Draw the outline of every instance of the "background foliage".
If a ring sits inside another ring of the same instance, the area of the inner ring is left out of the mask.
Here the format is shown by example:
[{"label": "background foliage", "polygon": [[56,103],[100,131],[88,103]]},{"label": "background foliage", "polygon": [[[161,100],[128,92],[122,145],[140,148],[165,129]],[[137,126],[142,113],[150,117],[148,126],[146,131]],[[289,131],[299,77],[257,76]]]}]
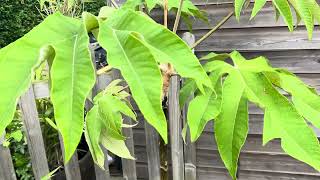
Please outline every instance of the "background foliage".
[{"label": "background foliage", "polygon": [[[0,48],[1,48],[21,37],[29,31],[43,20],[38,10],[39,8],[39,4],[37,0],[1,0],[0,3]],[[85,4],[85,10],[97,14],[99,11],[100,7],[104,6],[106,1],[104,0],[95,0],[94,2]]]}]

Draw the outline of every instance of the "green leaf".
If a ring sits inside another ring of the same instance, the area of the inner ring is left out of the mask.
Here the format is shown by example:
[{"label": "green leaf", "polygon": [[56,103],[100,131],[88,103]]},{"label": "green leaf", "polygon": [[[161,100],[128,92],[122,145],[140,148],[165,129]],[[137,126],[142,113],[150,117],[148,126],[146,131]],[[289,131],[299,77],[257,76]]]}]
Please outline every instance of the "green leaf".
[{"label": "green leaf", "polygon": [[[123,113],[124,115],[128,115],[135,120],[136,118],[132,111],[126,103],[125,105],[124,99],[122,99],[117,96],[110,93],[99,93],[100,98],[95,98],[95,104],[91,110],[87,114],[86,118],[85,137],[87,142],[94,161],[96,163],[102,168],[104,167],[105,157],[103,152],[100,146],[100,142],[109,150],[120,157],[132,159],[132,156],[128,153],[127,149],[124,144],[124,140],[125,138],[122,134],[122,127],[127,127],[127,125],[123,123],[122,117],[120,113]],[[109,84],[105,91],[109,90],[116,86],[121,80],[115,80]],[[122,148],[117,150],[115,152],[115,148]]]},{"label": "green leaf", "polygon": [[134,160],[134,156],[133,158],[129,151],[125,144],[124,140],[121,140],[115,139],[110,136],[109,136],[107,132],[103,131],[101,135],[101,142],[104,147],[111,152],[116,155],[123,158],[130,159]]},{"label": "green leaf", "polygon": [[100,136],[103,125],[102,120],[99,114],[99,106],[94,106],[88,113],[86,117],[85,135],[86,141],[87,143],[93,159],[95,163],[101,167],[104,167],[104,154],[99,144],[100,140]]},{"label": "green leaf", "polygon": [[194,79],[196,82],[199,88],[203,93],[203,85],[212,88],[212,86],[209,78],[206,74],[198,60],[189,47],[183,40],[174,33],[169,30],[163,26],[155,22],[145,14],[126,9],[122,9],[106,20],[109,26],[115,29],[120,30],[131,31],[139,33],[135,36],[142,42],[150,49],[150,51],[156,60],[161,63],[171,63],[175,69],[182,77]]},{"label": "green leaf", "polygon": [[275,73],[266,73],[267,78],[273,83],[286,91],[291,94],[293,103],[300,114],[308,120],[314,125],[319,128],[320,128],[320,99],[319,95],[314,92],[313,90],[297,77],[295,75],[284,70],[279,70]]},{"label": "green leaf", "polygon": [[219,82],[216,82],[215,91],[213,91],[209,89],[207,89],[205,94],[201,94],[197,96],[190,102],[187,116],[188,120],[188,126],[190,127],[191,141],[193,142],[197,140],[201,134],[207,122],[216,118],[220,112],[221,102],[221,82],[217,81]]},{"label": "green leaf", "polygon": [[20,142],[22,140],[23,136],[22,132],[20,131],[22,130],[18,130],[14,131],[14,132],[10,134],[10,138],[13,138],[15,141]]},{"label": "green leaf", "polygon": [[283,16],[286,23],[289,29],[289,31],[293,31],[293,19],[291,10],[288,2],[286,1],[288,0],[273,0],[273,2],[275,6],[279,11],[282,16]]},{"label": "green leaf", "polygon": [[[259,96],[259,102],[262,103],[265,108],[265,115],[263,134],[263,143],[265,144],[269,141],[276,138],[281,138],[281,146],[283,150],[291,156],[295,158],[308,164],[318,170],[320,170],[320,147],[319,142],[316,136],[312,130],[290,102],[274,88],[267,78],[262,74],[245,73],[244,76],[248,85],[250,85],[250,89],[255,93],[257,98]],[[257,99],[255,98],[252,100],[254,101]],[[250,101],[250,95],[249,98]]]},{"label": "green leaf", "polygon": [[179,96],[179,104],[181,109],[185,104],[187,101],[192,95],[196,90],[197,89],[195,81],[191,80],[192,79],[188,79],[184,82],[183,86],[180,91]]},{"label": "green leaf", "polygon": [[133,97],[148,122],[155,127],[165,141],[167,143],[167,123],[162,108],[161,100],[162,92],[162,80],[161,73],[156,62],[149,49],[135,36],[139,35],[133,32],[115,30],[109,27],[108,20],[101,24],[98,39],[99,43],[107,50],[108,62],[111,66],[120,70],[122,75],[129,85]]},{"label": "green leaf", "polygon": [[66,163],[70,159],[77,147],[82,135],[84,124],[84,110],[85,100],[92,88],[95,82],[95,72],[92,63],[88,44],[89,40],[85,26],[81,21],[70,20],[76,21],[69,25],[72,30],[67,39],[60,41],[60,43],[54,47],[55,49],[56,55],[51,68],[51,91],[50,93],[52,102],[54,107],[55,119],[58,128],[63,138],[65,150],[65,157]]},{"label": "green leaf", "polygon": [[245,85],[238,74],[240,72],[233,71],[225,80],[222,90],[222,99],[221,112],[214,124],[214,128],[215,136],[219,152],[222,159],[225,165],[233,179],[236,179],[237,165],[241,147],[244,145],[245,141],[248,131],[248,109],[247,100],[242,97],[245,89]]},{"label": "green leaf", "polygon": [[[9,76],[0,76],[0,132],[2,133],[13,117],[16,107],[17,100],[26,90],[29,87],[33,70],[41,61],[53,56],[54,60],[51,74],[52,78],[52,92],[56,116],[57,125],[62,133],[64,138],[66,150],[66,162],[75,150],[81,136],[83,127],[83,106],[85,98],[92,87],[94,82],[94,78],[93,69],[88,49],[88,36],[81,21],[64,16],[58,13],[48,17],[40,24],[23,37],[11,44],[0,50],[0,72]],[[78,82],[72,85],[72,78],[76,78]],[[74,93],[75,88],[81,88]],[[54,96],[61,94],[56,99]],[[71,126],[69,127],[63,126],[66,124]],[[76,66],[72,66],[74,61]],[[59,69],[61,67],[65,68]]]},{"label": "green leaf", "polygon": [[219,54],[217,54],[213,52],[212,52],[207,55],[201,58],[200,57],[200,61],[206,60],[210,61],[219,60],[223,61],[229,58],[229,54],[225,53]]},{"label": "green leaf", "polygon": [[239,22],[240,18],[240,14],[244,5],[244,3],[247,1],[245,0],[235,0],[234,2],[235,12],[236,18]]},{"label": "green leaf", "polygon": [[263,7],[266,3],[268,1],[266,0],[255,0],[254,5],[251,16],[250,20],[254,18],[257,14]]}]

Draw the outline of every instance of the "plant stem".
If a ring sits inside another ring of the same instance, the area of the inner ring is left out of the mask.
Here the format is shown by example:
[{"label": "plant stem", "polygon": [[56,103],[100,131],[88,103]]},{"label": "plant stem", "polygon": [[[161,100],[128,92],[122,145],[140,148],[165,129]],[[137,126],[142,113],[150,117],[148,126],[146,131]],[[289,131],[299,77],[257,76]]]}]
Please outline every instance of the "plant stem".
[{"label": "plant stem", "polygon": [[177,30],[181,16],[182,9],[184,0],[180,0],[180,2],[178,10],[174,24],[173,31],[175,34],[177,31]]},{"label": "plant stem", "polygon": [[168,0],[163,0],[164,4],[164,26],[167,27],[168,25]]},{"label": "plant stem", "polygon": [[211,35],[217,30],[224,24],[233,16],[234,12],[233,10],[232,12],[231,12],[223,19],[212,29],[201,38],[191,46],[191,49],[193,49],[203,41],[209,37]]}]

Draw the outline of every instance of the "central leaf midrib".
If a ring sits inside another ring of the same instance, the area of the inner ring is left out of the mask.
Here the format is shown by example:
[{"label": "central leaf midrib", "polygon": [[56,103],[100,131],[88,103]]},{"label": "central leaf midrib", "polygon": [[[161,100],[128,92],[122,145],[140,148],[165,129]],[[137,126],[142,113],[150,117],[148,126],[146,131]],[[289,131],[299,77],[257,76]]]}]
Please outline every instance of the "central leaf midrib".
[{"label": "central leaf midrib", "polygon": [[[120,47],[120,48],[124,55],[128,65],[136,78],[137,79],[140,86],[140,87],[144,87],[143,84],[136,71],[127,55],[126,51],[124,50],[122,45],[114,29],[112,29],[112,33],[113,33],[117,42]],[[149,100],[147,101],[150,106],[154,109],[154,108],[151,102],[149,101],[151,101],[148,96],[146,96],[147,93],[144,88],[141,88],[144,93],[141,94]],[[132,36],[130,32],[128,35],[128,36]],[[124,43],[126,43],[128,39],[129,38],[127,38]]]}]

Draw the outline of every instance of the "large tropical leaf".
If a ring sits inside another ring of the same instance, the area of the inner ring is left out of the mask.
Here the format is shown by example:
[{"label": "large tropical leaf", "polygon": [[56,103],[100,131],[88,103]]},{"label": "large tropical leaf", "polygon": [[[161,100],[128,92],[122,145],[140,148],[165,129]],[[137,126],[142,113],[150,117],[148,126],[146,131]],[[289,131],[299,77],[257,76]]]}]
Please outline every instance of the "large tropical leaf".
[{"label": "large tropical leaf", "polygon": [[51,67],[51,98],[54,108],[56,122],[59,130],[63,138],[65,150],[65,155],[66,161],[69,160],[77,147],[82,135],[84,124],[84,110],[85,100],[92,88],[95,82],[95,76],[90,54],[88,47],[89,39],[88,35],[83,23],[79,22],[71,27],[74,34],[70,34],[68,38],[59,42],[55,47],[56,56]]},{"label": "large tropical leaf", "polygon": [[100,30],[98,38],[99,43],[107,50],[108,62],[110,65],[120,70],[122,75],[129,85],[134,99],[148,122],[155,127],[165,141],[167,141],[167,126],[166,119],[163,112],[161,100],[162,94],[162,77],[156,61],[149,49],[143,44],[139,38],[139,34],[133,32],[127,31],[116,30],[109,27],[109,23],[107,21],[100,24]]},{"label": "large tropical leaf", "polygon": [[68,18],[58,13],[48,17],[40,24],[22,38],[0,50],[0,69],[2,74],[0,78],[0,89],[1,93],[0,102],[0,134],[10,122],[13,116],[19,96],[29,87],[33,70],[41,60],[47,60],[49,51],[54,58],[52,70],[52,98],[54,105],[57,124],[65,142],[65,148],[66,162],[70,158],[76,148],[81,136],[83,127],[83,108],[85,98],[94,84],[94,71],[92,66],[88,48],[88,36],[81,21],[76,19]]},{"label": "large tropical leaf", "polygon": [[239,72],[234,71],[227,76],[223,85],[222,94],[222,99],[221,112],[214,124],[214,128],[215,136],[219,152],[222,159],[225,165],[233,179],[236,179],[237,165],[240,152],[241,148],[245,142],[248,131],[248,107],[246,98],[242,97],[245,89],[245,85],[238,75]]},{"label": "large tropical leaf", "polygon": [[[269,141],[276,138],[280,138],[282,149],[291,156],[308,164],[318,170],[320,170],[320,147],[319,142],[315,134],[303,117],[307,119],[316,126],[319,126],[319,113],[320,115],[319,103],[320,99],[315,90],[306,85],[294,75],[284,70],[273,68],[269,65],[267,59],[260,57],[251,60],[247,60],[236,51],[230,54],[234,67],[219,59],[217,54],[212,54],[205,57],[209,62],[204,65],[204,68],[207,72],[214,73],[224,72],[226,77],[223,84],[222,93],[222,101],[220,113],[215,119],[215,134],[219,151],[222,159],[234,180],[236,178],[237,164],[239,154],[246,137],[247,131],[247,102],[248,100],[256,104],[265,110],[265,118],[263,136],[263,143],[265,144]],[[202,126],[203,121],[197,121],[197,118],[191,116],[193,119],[188,118],[190,130],[197,128]],[[274,87],[273,84],[283,89],[292,95],[293,104]],[[188,114],[197,113],[195,108],[189,108]],[[201,95],[195,98],[195,102],[201,97]],[[207,110],[215,111],[214,107]],[[210,101],[215,101],[215,98]]]}]

